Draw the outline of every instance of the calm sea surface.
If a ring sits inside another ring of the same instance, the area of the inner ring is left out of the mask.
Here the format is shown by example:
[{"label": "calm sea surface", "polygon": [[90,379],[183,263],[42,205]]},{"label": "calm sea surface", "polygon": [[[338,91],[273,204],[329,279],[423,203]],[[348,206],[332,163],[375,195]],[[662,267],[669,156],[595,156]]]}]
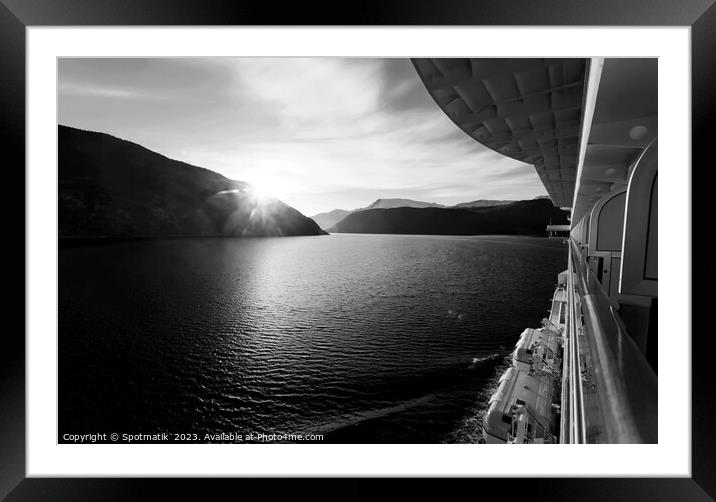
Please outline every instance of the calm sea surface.
[{"label": "calm sea surface", "polygon": [[346,234],[314,237],[236,239],[170,239],[63,248],[59,254],[59,433],[197,433],[201,442],[207,433],[323,434],[327,442],[411,443],[476,442],[481,434],[480,419],[509,353],[523,329],[540,325],[556,282],[556,274],[566,267],[566,248],[559,242],[543,238],[491,236],[461,237]]}]

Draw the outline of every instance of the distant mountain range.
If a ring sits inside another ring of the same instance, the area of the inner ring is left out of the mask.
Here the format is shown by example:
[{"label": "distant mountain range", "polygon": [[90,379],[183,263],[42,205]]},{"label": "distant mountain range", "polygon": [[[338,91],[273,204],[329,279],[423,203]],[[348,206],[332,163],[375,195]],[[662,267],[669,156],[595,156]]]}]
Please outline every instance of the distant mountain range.
[{"label": "distant mountain range", "polygon": [[394,198],[380,198],[375,201],[366,207],[357,210],[376,209],[388,209],[400,207],[427,208],[425,207],[446,207],[436,203],[425,202],[408,199]]},{"label": "distant mountain range", "polygon": [[229,179],[212,171],[170,159],[136,144],[106,134],[59,126],[58,170],[59,174],[59,237],[212,236],[284,236],[325,234],[314,221],[277,199],[257,196],[248,183]]},{"label": "distant mountain range", "polygon": [[444,208],[448,207],[459,208],[466,208],[489,207],[508,204],[516,201],[502,200],[477,200],[458,204],[454,206],[446,206],[435,203],[418,201],[409,199],[393,198],[380,198],[369,205],[365,207],[352,210],[335,209],[327,212],[317,214],[311,217],[322,229],[326,230],[332,227],[342,220],[348,215],[355,212],[376,209],[388,209],[409,207],[410,208]]},{"label": "distant mountain range", "polygon": [[505,234],[514,235],[546,235],[546,224],[567,224],[567,212],[554,206],[549,199],[534,199],[503,204],[478,207],[431,207],[425,208],[401,207],[386,209],[370,209],[351,212],[333,226],[328,228],[328,232],[345,233],[463,235]]},{"label": "distant mountain range", "polygon": [[450,207],[459,208],[470,208],[491,207],[505,205],[513,203],[518,201],[510,200],[486,200],[482,199],[473,201],[460,203]]},{"label": "distant mountain range", "polygon": [[405,199],[380,198],[365,207],[350,211],[339,209],[315,215],[312,220],[276,198],[258,196],[247,182],[232,180],[210,170],[173,160],[138,145],[106,134],[58,126],[59,204],[59,236],[69,237],[230,236],[234,237],[267,236],[320,235],[327,232],[465,235],[480,234],[544,234],[547,223],[567,223],[566,213],[554,207],[549,199],[539,198],[527,201],[478,200],[447,207],[439,204]]},{"label": "distant mountain range", "polygon": [[334,209],[334,210],[322,213],[317,214],[311,217],[319,226],[321,228],[325,230],[333,226],[344,218],[344,217],[353,212],[348,210],[338,209]]}]

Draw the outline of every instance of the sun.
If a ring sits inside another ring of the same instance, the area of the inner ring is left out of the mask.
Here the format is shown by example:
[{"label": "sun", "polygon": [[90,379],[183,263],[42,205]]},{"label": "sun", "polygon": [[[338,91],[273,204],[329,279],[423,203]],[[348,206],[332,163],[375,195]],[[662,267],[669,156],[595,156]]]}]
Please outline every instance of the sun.
[{"label": "sun", "polygon": [[249,187],[247,191],[256,202],[260,204],[265,204],[276,198],[268,189],[261,185],[251,182]]},{"label": "sun", "polygon": [[250,187],[248,191],[260,202],[269,202],[276,199],[280,199],[290,192],[290,187],[286,182],[273,176],[259,176],[257,177],[253,177],[248,183]]}]

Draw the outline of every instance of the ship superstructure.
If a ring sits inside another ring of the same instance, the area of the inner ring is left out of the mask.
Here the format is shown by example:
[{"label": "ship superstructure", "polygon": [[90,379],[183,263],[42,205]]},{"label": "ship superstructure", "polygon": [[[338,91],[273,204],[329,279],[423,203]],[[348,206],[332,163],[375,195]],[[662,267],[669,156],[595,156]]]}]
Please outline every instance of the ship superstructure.
[{"label": "ship superstructure", "polygon": [[542,320],[542,327],[526,329],[516,342],[511,366],[504,374],[484,416],[483,431],[486,442],[517,443],[657,443],[658,173],[657,59],[597,58],[544,59],[413,59],[413,64],[431,96],[453,122],[476,141],[504,155],[533,165],[554,204],[570,212],[570,226],[549,225],[548,236],[563,239],[568,247],[566,270],[559,274],[548,317]]}]

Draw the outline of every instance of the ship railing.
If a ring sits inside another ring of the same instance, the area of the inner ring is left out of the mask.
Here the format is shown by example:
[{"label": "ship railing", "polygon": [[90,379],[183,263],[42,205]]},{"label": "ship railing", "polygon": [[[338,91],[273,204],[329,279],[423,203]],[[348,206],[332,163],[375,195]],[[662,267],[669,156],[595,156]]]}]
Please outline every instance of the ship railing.
[{"label": "ship railing", "polygon": [[[599,434],[598,442],[615,443],[656,443],[658,439],[657,377],[641,351],[628,333],[618,313],[618,303],[608,295],[595,275],[588,266],[575,241],[570,238],[569,263],[570,267],[568,295],[569,308],[568,331],[570,378],[563,380],[571,386],[569,394],[571,429],[568,442],[587,442],[589,430]],[[589,399],[596,399],[597,406],[589,406],[589,412],[585,415],[583,387],[585,383],[582,374],[585,369],[592,373],[590,384],[593,389]],[[579,338],[586,340],[589,351],[589,368],[584,368],[580,356]]]},{"label": "ship railing", "polygon": [[582,363],[579,330],[582,326],[579,302],[576,290],[576,276],[575,269],[579,266],[575,264],[575,253],[570,251],[568,265],[567,293],[566,338],[567,343],[566,364],[567,371],[563,380],[563,385],[567,387],[568,407],[568,416],[567,425],[569,430],[563,433],[567,442],[578,444],[586,443],[586,421],[584,413],[584,404],[583,389],[581,381],[581,373]]}]

